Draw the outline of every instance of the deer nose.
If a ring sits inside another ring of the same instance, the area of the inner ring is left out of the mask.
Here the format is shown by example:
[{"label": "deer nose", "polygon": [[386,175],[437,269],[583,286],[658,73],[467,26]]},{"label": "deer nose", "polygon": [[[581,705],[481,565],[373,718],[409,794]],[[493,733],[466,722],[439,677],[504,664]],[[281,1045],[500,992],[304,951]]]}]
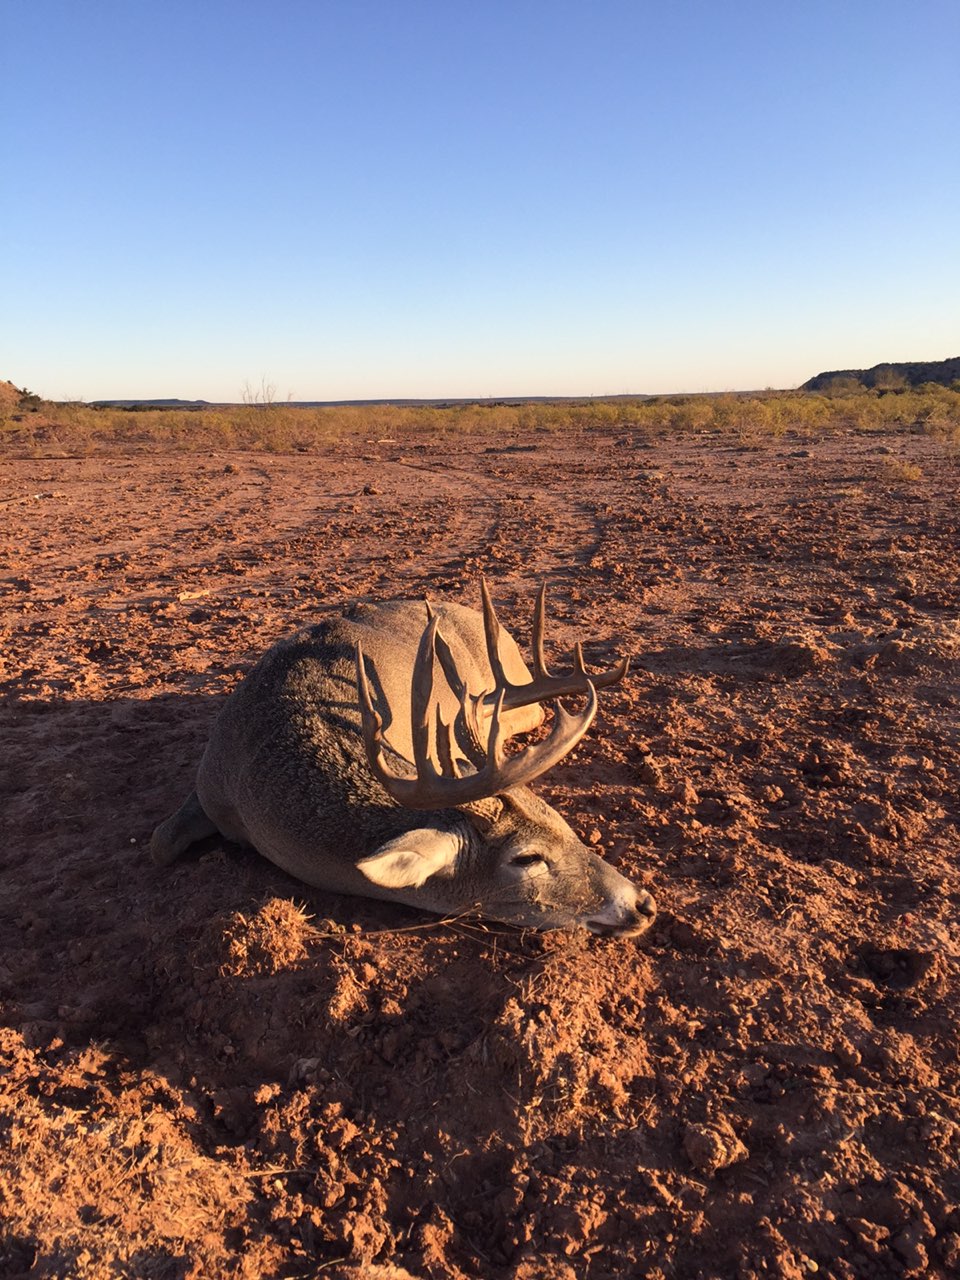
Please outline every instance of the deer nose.
[{"label": "deer nose", "polygon": [[616,935],[626,937],[636,937],[644,933],[649,929],[656,917],[657,909],[655,900],[649,892],[638,889],[636,897],[636,903],[632,913],[632,918],[624,921],[620,928],[613,930]]},{"label": "deer nose", "polygon": [[646,932],[654,921],[657,911],[655,900],[648,891],[633,889],[632,900],[610,902],[603,911],[585,921],[586,926],[593,932],[610,936],[625,937],[636,937]]},{"label": "deer nose", "polygon": [[657,913],[657,909],[655,900],[651,894],[644,890],[637,891],[637,903],[635,909],[639,915],[646,917],[652,922]]}]

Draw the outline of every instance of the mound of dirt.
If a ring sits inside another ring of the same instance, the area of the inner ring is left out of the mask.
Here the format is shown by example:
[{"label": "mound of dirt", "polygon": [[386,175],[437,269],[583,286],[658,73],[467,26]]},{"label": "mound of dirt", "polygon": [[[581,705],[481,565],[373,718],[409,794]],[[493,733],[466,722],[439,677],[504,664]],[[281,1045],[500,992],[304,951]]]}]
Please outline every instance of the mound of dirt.
[{"label": "mound of dirt", "polygon": [[834,650],[820,635],[808,629],[781,638],[766,651],[764,658],[770,670],[786,676],[796,676],[818,671],[834,661]]},{"label": "mound of dirt", "polygon": [[960,620],[922,619],[912,626],[895,629],[857,648],[856,657],[866,665],[882,671],[896,672],[906,675],[934,672],[957,675],[957,663],[960,658]]},{"label": "mound of dirt", "polygon": [[[617,434],[454,438],[341,442],[318,456],[169,455],[9,461],[3,477],[0,783],[0,1275],[36,1278],[376,1277],[380,1280],[721,1280],[955,1276],[960,1268],[960,925],[959,527],[956,460],[922,435],[785,439],[751,446],[725,436],[638,442]],[[631,679],[603,693],[595,730],[538,788],[591,846],[659,899],[659,921],[643,945],[574,934],[537,936],[319,892],[216,838],[167,871],[146,855],[150,832],[188,793],[209,725],[229,690],[272,641],[351,599],[442,596],[476,605],[479,572],[490,579],[505,624],[526,643],[537,581],[550,586],[552,659],[559,668],[581,636],[591,665],[633,654]],[[923,471],[922,492],[890,491],[876,450],[890,448]]]}]

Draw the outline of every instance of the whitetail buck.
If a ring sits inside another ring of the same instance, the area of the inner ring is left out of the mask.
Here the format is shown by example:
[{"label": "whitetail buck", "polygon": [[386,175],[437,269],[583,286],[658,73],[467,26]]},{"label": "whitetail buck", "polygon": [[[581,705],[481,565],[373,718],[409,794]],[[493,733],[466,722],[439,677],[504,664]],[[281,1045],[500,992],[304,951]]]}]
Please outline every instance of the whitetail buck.
[{"label": "whitetail buck", "polygon": [[[544,589],[538,596],[533,633],[533,675],[512,638],[500,627],[484,583],[482,613],[450,603],[431,608],[414,602],[351,606],[343,617],[314,625],[275,645],[230,696],[215,724],[198,772],[196,790],[153,834],[151,849],[157,863],[170,864],[196,841],[216,833],[253,847],[293,876],[322,889],[396,901],[445,915],[469,913],[537,929],[583,926],[597,933],[633,937],[645,932],[656,914],[655,902],[582,844],[559,814],[527,786],[569,752],[586,733],[597,711],[596,689],[614,684],[626,674],[628,661],[593,676],[586,671],[579,643],[573,672],[553,676],[544,665]],[[504,751],[506,741],[543,723],[545,700],[554,702],[554,721],[547,738],[513,755]],[[581,713],[567,713],[558,699],[574,694],[587,699]]]}]

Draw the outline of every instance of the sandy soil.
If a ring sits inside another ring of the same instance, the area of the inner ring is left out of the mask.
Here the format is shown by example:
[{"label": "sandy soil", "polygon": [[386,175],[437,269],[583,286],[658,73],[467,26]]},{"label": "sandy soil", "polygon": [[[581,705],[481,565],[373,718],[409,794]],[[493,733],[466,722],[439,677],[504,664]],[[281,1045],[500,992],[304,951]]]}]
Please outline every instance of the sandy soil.
[{"label": "sandy soil", "polygon": [[[548,1280],[625,1277],[948,1277],[960,1272],[960,1109],[958,1099],[960,513],[957,464],[923,435],[740,442],[719,436],[651,443],[618,434],[490,440],[357,441],[319,456],[177,456],[5,461],[0,506],[3,785],[0,907],[0,1276],[61,1277],[482,1277]],[[208,726],[227,691],[273,639],[349,599],[442,594],[475,604],[480,571],[490,578],[504,620],[525,643],[536,582],[550,584],[555,655],[584,634],[593,662],[630,650],[635,674],[606,698],[591,738],[539,786],[589,842],[657,895],[662,915],[644,944],[439,922],[413,911],[310,891],[255,856],[217,842],[167,873],[144,857],[151,829],[188,791]]]}]

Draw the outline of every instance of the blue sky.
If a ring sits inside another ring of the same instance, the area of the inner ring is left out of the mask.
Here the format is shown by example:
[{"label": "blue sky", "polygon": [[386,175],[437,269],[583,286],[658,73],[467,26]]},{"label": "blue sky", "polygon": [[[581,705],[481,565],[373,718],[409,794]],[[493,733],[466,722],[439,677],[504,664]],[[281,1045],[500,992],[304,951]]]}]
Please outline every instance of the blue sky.
[{"label": "blue sky", "polygon": [[0,259],[0,376],[52,397],[180,396],[235,400],[263,378],[294,399],[620,393],[795,386],[820,369],[960,353],[960,7],[955,0],[770,2],[564,0],[5,0],[0,19]]}]

